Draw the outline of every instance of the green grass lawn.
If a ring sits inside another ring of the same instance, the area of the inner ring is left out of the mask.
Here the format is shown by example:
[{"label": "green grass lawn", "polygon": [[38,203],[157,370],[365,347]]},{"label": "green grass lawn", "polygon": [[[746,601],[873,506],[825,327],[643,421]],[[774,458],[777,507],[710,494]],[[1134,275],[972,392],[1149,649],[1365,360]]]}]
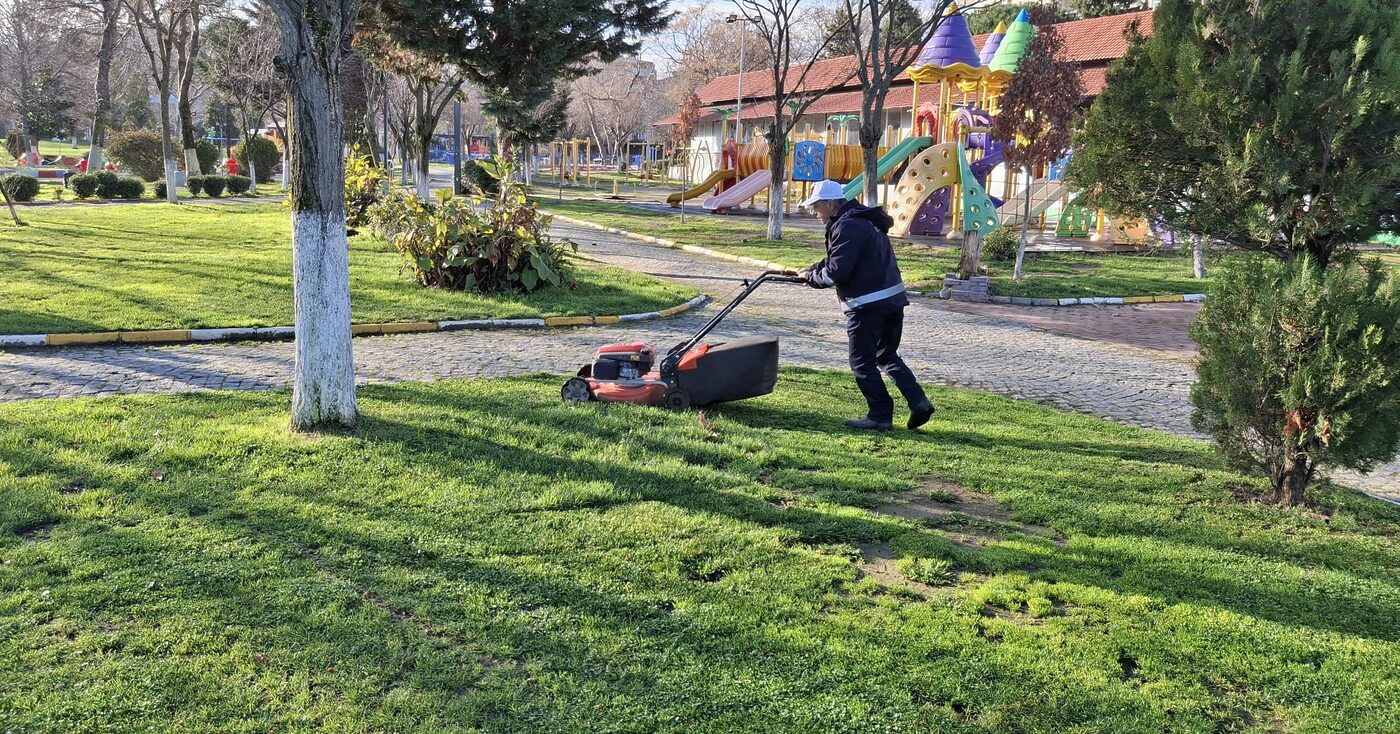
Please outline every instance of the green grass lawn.
[{"label": "green grass lawn", "polygon": [[[292,324],[290,232],[288,210],[277,204],[226,205],[185,203],[175,207],[160,204],[37,208],[24,212],[28,227],[16,228],[0,220],[0,333],[45,333],[172,328],[267,326]],[[481,295],[418,287],[400,268],[400,258],[387,243],[364,233],[351,238],[351,289],[354,321],[361,323],[491,317],[518,317],[646,312],[675,305],[695,296],[696,290],[616,268],[583,262],[577,269],[578,288],[546,288],[527,295]]]},{"label": "green grass lawn", "polygon": [[71,145],[71,141],[39,140],[37,146],[41,155],[45,156],[64,155],[69,155],[81,157],[89,151],[89,146],[81,142],[76,149]]},{"label": "green grass lawn", "polygon": [[940,410],[926,433],[851,434],[838,423],[862,409],[848,374],[786,369],[776,395],[707,411],[708,419],[633,406],[567,405],[558,401],[559,376],[362,388],[362,426],[349,434],[289,435],[287,394],[222,393],[9,403],[0,412],[0,718],[12,731],[547,732],[1396,732],[1400,708],[1400,509],[1344,490],[1324,489],[1314,511],[1288,511],[1236,499],[1257,483],[1221,469],[1205,445],[969,391],[934,389]]},{"label": "green grass lawn", "polygon": [[[1130,253],[1112,254],[1057,253],[1031,255],[1027,260],[1024,278],[1018,282],[1011,278],[1013,264],[984,259],[983,265],[992,277],[992,292],[999,295],[1034,297],[1056,297],[1165,295],[1204,292],[1206,284],[1193,278],[1188,254],[1151,255]],[[782,242],[763,239],[764,222],[752,219],[721,220],[708,216],[689,217],[683,226],[675,215],[611,203],[570,200],[560,201],[541,197],[540,206],[564,214],[631,231],[652,234],[680,242],[782,263],[791,267],[807,266],[821,258],[822,235],[818,232],[790,227],[785,229]],[[915,286],[940,287],[945,274],[955,269],[958,255],[955,248],[938,248],[896,243],[895,249],[906,282]]]}]

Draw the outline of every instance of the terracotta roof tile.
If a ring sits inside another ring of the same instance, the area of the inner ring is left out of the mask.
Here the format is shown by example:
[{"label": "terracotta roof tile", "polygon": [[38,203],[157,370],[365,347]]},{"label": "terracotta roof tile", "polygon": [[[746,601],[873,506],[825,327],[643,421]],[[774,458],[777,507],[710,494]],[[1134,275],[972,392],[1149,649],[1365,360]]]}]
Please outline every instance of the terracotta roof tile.
[{"label": "terracotta roof tile", "polygon": [[[1136,22],[1140,34],[1149,35],[1152,31],[1152,10],[1060,23],[1056,26],[1064,36],[1066,52],[1070,59],[1083,63],[1102,62],[1119,58],[1127,52],[1127,30]],[[836,85],[851,87],[857,84],[854,73],[855,56],[844,56],[814,63],[805,80],[804,89],[823,90]],[[696,91],[703,105],[732,105],[737,98],[739,74],[716,78]],[[765,98],[772,95],[771,70],[765,68],[743,74],[744,100]],[[1102,89],[1101,71],[1097,74],[1084,74],[1086,94],[1095,94]],[[974,44],[980,49],[990,34],[974,36]],[[790,83],[794,83],[800,74],[795,66],[789,73]],[[907,74],[901,73],[895,80],[896,84],[909,81]],[[746,108],[744,118],[749,118]]]}]

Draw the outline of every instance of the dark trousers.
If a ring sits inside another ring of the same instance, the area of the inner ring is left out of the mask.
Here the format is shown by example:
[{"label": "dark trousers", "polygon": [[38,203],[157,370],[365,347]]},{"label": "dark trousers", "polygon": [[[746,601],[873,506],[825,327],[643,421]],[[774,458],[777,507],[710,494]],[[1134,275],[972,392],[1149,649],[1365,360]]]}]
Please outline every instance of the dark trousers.
[{"label": "dark trousers", "polygon": [[858,386],[868,403],[868,418],[881,422],[891,422],[894,408],[893,400],[884,383],[881,371],[888,374],[911,407],[927,401],[927,397],[913,374],[897,353],[901,338],[904,310],[902,306],[890,307],[875,307],[852,311],[847,316],[849,362]]}]

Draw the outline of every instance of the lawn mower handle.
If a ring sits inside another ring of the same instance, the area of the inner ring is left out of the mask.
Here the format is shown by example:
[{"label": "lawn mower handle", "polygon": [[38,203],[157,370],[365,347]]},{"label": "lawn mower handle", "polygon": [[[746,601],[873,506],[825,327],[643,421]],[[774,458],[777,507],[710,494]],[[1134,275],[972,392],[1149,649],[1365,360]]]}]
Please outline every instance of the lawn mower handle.
[{"label": "lawn mower handle", "polygon": [[669,350],[660,364],[659,370],[664,379],[674,373],[675,368],[681,357],[703,339],[731,312],[754,291],[765,282],[777,282],[797,284],[807,284],[806,280],[793,271],[773,271],[769,270],[751,281],[746,279],[744,288],[734,299],[713,317],[690,338]]}]

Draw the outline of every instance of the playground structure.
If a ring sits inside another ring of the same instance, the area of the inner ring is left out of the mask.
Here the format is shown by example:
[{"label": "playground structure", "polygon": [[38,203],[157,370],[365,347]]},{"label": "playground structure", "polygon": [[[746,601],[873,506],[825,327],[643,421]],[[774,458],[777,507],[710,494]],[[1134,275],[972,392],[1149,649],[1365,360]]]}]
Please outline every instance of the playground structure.
[{"label": "playground structure", "polygon": [[[955,5],[950,6],[941,26],[907,71],[913,83],[912,128],[907,135],[891,125],[878,151],[876,196],[895,220],[892,236],[961,237],[970,232],[984,233],[1002,224],[1017,226],[1027,221],[1032,229],[1063,238],[1086,238],[1130,245],[1143,244],[1156,235],[1141,221],[1114,221],[1103,212],[1084,208],[1061,175],[1068,158],[1029,175],[1003,165],[1003,145],[989,135],[1001,99],[1036,32],[1024,10],[1008,26],[1001,23],[978,50],[966,20]],[[862,148],[845,143],[845,124],[854,116],[832,115],[824,136],[807,129],[783,142],[788,151],[783,202],[768,201],[767,206],[783,206],[785,211],[806,195],[811,183],[827,178],[844,182],[847,198],[864,198]],[[755,204],[772,185],[767,142],[759,136],[751,144],[726,139],[711,177],[667,200],[673,205],[714,192],[702,201],[705,209],[721,213]]]}]

